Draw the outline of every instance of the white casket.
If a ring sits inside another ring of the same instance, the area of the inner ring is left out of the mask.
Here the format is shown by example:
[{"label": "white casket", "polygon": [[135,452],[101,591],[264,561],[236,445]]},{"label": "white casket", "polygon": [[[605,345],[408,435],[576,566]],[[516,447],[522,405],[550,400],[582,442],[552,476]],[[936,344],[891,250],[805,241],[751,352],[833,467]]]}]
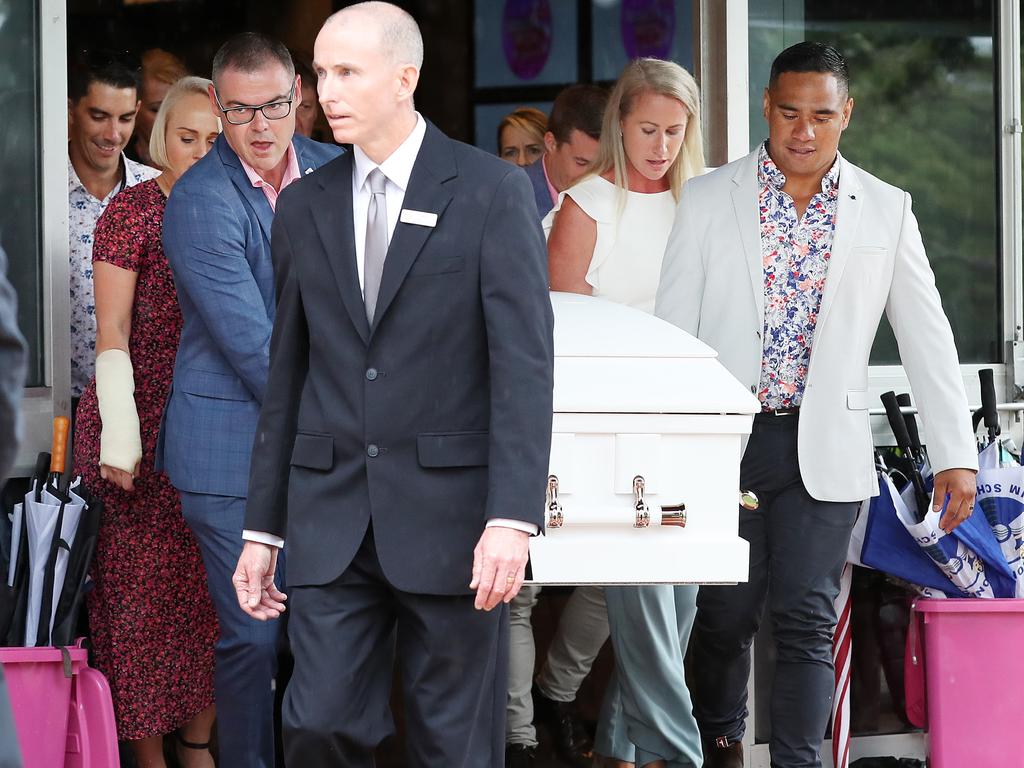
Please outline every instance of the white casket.
[{"label": "white casket", "polygon": [[748,578],[748,543],[738,536],[739,469],[742,443],[760,406],[756,398],[719,363],[715,350],[667,322],[622,305],[574,294],[552,293],[555,322],[554,413],[545,535],[534,537],[530,544],[531,582],[538,584],[734,583]]}]

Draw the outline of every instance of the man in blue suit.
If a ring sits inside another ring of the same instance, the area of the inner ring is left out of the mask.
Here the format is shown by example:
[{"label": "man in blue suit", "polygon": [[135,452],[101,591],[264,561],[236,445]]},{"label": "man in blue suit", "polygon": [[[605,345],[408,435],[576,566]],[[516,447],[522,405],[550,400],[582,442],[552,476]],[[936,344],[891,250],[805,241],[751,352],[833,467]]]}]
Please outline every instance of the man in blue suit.
[{"label": "man in blue suit", "polygon": [[561,90],[554,102],[544,138],[546,152],[538,161],[524,168],[532,184],[539,215],[543,218],[555,205],[559,193],[573,185],[586,171],[597,154],[604,110],[609,93],[600,86],[589,84],[576,84]]},{"label": "man in blue suit", "polygon": [[164,417],[159,457],[172,484],[181,492],[183,513],[200,544],[221,629],[217,646],[215,683],[221,765],[230,768],[261,768],[274,765],[273,692],[279,627],[250,619],[238,607],[230,577],[241,551],[250,458],[257,421],[268,376],[269,346],[275,308],[274,282],[269,239],[278,194],[285,187],[341,153],[340,149],[295,136],[295,108],[301,100],[301,84],[285,46],[259,34],[245,33],[229,39],[214,56],[210,99],[225,129],[214,148],[176,184],[164,220],[164,247],[175,277],[184,322],[169,402]]}]

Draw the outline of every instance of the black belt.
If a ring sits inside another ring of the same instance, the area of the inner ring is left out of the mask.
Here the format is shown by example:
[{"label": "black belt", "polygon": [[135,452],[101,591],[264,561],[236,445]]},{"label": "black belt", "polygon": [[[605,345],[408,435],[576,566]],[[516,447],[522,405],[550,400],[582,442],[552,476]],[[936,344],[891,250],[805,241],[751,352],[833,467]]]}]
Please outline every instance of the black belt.
[{"label": "black belt", "polygon": [[772,417],[795,416],[799,414],[800,410],[800,406],[794,406],[785,408],[765,409],[756,415],[764,417]]}]

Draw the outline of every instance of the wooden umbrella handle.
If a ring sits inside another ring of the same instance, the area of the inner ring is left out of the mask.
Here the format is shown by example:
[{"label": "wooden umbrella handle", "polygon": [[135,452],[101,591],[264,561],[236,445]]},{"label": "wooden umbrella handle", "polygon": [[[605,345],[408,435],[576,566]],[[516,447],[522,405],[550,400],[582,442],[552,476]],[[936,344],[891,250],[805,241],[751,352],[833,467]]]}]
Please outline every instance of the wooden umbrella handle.
[{"label": "wooden umbrella handle", "polygon": [[51,454],[50,472],[53,474],[62,474],[65,470],[68,438],[70,423],[68,417],[62,416],[54,417],[53,428],[53,438]]}]

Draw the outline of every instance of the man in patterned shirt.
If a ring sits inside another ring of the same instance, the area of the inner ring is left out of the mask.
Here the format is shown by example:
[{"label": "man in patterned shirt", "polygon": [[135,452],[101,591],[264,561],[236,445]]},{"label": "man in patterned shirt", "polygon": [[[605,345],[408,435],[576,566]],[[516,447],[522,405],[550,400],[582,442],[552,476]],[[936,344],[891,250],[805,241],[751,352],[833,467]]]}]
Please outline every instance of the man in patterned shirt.
[{"label": "man in patterned shirt", "polygon": [[877,492],[868,406],[868,368],[871,346],[883,310],[895,331],[905,368],[924,419],[935,478],[934,508],[949,500],[940,525],[952,531],[973,509],[977,460],[966,397],[951,329],[942,309],[908,194],[879,180],[842,158],[837,147],[853,111],[847,65],[836,49],[806,41],[781,52],[773,64],[763,103],[770,138],[748,156],[686,184],[664,260],[655,313],[715,347],[723,364],[762,402],[740,465],[741,486],[759,496],[757,509],[740,509],[740,534],[750,542],[749,582],[731,587],[701,587],[693,636],[694,711],[703,735],[706,768],[741,768],[751,644],[767,604],[774,633],[776,663],[771,706],[771,764],[777,768],[817,767],[834,688],[831,642],[836,620],[834,604],[859,503]]},{"label": "man in patterned shirt", "polygon": [[71,396],[75,404],[94,375],[96,329],[92,261],[93,232],[97,221],[113,197],[123,189],[157,176],[159,171],[128,159],[123,151],[132,135],[140,103],[138,97],[140,71],[138,62],[123,54],[104,51],[81,52],[70,62],[68,78],[69,111],[68,182],[70,213],[69,232],[70,262],[71,356]]}]

